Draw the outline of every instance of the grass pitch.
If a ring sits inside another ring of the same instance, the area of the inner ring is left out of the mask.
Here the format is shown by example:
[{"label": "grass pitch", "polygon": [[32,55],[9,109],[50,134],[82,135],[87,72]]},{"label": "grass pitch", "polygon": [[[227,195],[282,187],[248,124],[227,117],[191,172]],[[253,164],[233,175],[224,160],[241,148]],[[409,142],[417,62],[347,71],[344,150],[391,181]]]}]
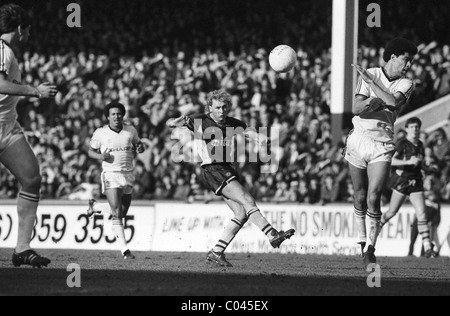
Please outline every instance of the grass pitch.
[{"label": "grass pitch", "polygon": [[[380,268],[380,287],[368,287],[367,280],[371,271],[367,271],[360,257],[315,255],[281,254],[255,254],[229,253],[226,258],[235,266],[231,268],[224,268],[205,262],[206,253],[192,253],[136,252],[137,259],[132,261],[124,261],[118,251],[44,250],[38,250],[41,254],[49,257],[53,261],[48,268],[36,269],[29,267],[13,268],[11,261],[12,249],[0,249],[0,296],[22,295],[27,296],[111,296],[221,296],[326,296],[386,295],[393,296],[416,295],[450,295],[450,258],[446,257],[430,259],[411,257],[378,257]],[[67,286],[67,279],[74,270],[66,269],[70,263],[79,264],[81,288],[71,288]]]}]

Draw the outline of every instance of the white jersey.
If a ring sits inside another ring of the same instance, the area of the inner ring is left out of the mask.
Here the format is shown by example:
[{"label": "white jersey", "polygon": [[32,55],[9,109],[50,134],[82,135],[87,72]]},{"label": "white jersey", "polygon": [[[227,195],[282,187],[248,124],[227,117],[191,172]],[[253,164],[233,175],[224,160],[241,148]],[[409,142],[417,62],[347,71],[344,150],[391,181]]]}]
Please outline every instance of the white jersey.
[{"label": "white jersey", "polygon": [[[2,73],[6,76],[6,80],[13,83],[20,84],[21,80],[21,75],[17,61],[13,51],[8,45],[7,43],[0,39],[0,73]],[[17,96],[0,94],[0,122],[9,122],[17,120],[17,115],[16,106],[19,100],[20,96]]]},{"label": "white jersey", "polygon": [[99,150],[103,154],[107,149],[112,157],[111,162],[103,161],[102,166],[104,172],[129,172],[133,170],[134,166],[134,145],[140,142],[136,129],[130,125],[124,125],[120,132],[113,131],[108,125],[97,129],[94,133],[91,139],[90,146],[95,150]]},{"label": "white jersey", "polygon": [[[397,117],[397,113],[387,109],[377,112],[369,111],[359,116],[355,116],[352,120],[355,130],[366,135],[375,140],[383,142],[393,143],[394,135],[394,124]],[[382,67],[368,69],[368,72],[374,76],[374,80],[387,89],[393,95],[398,92],[403,94],[408,101],[415,87],[414,82],[406,77],[398,78],[400,79],[390,80],[385,73]],[[360,78],[354,95],[363,95],[367,97],[371,97],[376,98],[377,96],[367,83]]]}]

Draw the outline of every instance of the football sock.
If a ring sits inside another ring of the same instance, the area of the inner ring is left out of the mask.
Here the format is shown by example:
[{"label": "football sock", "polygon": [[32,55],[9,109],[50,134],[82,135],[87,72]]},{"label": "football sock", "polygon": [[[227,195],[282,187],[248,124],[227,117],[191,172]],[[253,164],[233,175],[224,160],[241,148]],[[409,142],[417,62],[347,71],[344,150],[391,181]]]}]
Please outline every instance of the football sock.
[{"label": "football sock", "polygon": [[426,251],[430,249],[431,249],[430,235],[430,231],[428,226],[427,221],[418,221],[418,231],[422,238],[422,242],[424,247],[425,252]]},{"label": "football sock", "polygon": [[23,192],[20,192],[18,198],[17,207],[19,227],[18,230],[17,245],[15,251],[19,253],[30,249],[30,244],[33,230],[36,218],[36,214],[38,206],[39,200],[39,195]]},{"label": "football sock", "polygon": [[112,228],[114,232],[117,241],[119,245],[120,251],[121,249],[122,255],[127,249],[128,251],[128,247],[125,236],[123,222],[121,219],[115,218],[116,219],[112,219]]},{"label": "football sock", "polygon": [[410,255],[412,256],[414,252],[414,246],[416,241],[419,234],[417,219],[416,217],[411,226],[411,228],[410,243],[408,255]]},{"label": "football sock", "polygon": [[369,218],[369,244],[370,244],[375,247],[376,245],[377,239],[380,232],[380,220],[382,215],[381,212],[377,213],[373,213],[369,211],[368,210],[367,215]]},{"label": "football sock", "polygon": [[276,231],[272,226],[262,214],[258,208],[254,207],[247,212],[247,215],[250,221],[263,231],[264,234],[270,238],[273,238],[272,234],[274,230],[276,233]]},{"label": "football sock", "polygon": [[366,243],[367,239],[366,226],[366,216],[367,210],[360,210],[355,207],[354,210],[354,216],[357,226],[358,231],[359,243]]},{"label": "football sock", "polygon": [[235,218],[234,217],[226,227],[220,239],[213,249],[214,252],[219,253],[223,253],[235,237],[239,231],[243,226],[245,222],[244,223]]}]

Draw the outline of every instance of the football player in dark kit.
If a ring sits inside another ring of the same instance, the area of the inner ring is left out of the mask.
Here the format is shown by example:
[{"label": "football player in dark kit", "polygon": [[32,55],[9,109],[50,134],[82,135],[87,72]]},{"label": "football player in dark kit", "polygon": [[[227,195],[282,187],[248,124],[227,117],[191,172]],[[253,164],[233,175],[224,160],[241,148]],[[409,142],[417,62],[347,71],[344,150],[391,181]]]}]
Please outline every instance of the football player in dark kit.
[{"label": "football player in dark kit", "polygon": [[209,113],[190,117],[184,116],[168,120],[166,124],[171,128],[185,126],[194,133],[194,141],[198,143],[198,153],[201,159],[202,171],[205,182],[210,190],[223,198],[234,214],[234,218],[229,223],[215,247],[208,252],[207,260],[222,266],[233,266],[226,260],[224,252],[236,235],[248,220],[257,226],[269,239],[270,243],[274,248],[278,248],[284,240],[288,239],[296,232],[293,228],[285,232],[275,230],[262,214],[256,204],[255,200],[240,183],[236,172],[232,165],[232,149],[235,134],[241,132],[247,137],[257,141],[257,134],[246,131],[247,125],[240,120],[227,116],[231,109],[231,96],[225,90],[216,90],[208,93],[207,104]]},{"label": "football player in dark kit", "polygon": [[393,190],[388,211],[383,216],[381,220],[381,228],[393,217],[397,214],[401,206],[408,196],[416,211],[418,230],[422,238],[426,258],[435,257],[430,238],[430,231],[426,211],[422,170],[421,164],[424,156],[424,146],[419,138],[422,122],[418,117],[413,117],[406,120],[405,127],[407,134],[406,138],[399,140],[396,144],[396,150],[392,161],[393,173],[388,185]]}]

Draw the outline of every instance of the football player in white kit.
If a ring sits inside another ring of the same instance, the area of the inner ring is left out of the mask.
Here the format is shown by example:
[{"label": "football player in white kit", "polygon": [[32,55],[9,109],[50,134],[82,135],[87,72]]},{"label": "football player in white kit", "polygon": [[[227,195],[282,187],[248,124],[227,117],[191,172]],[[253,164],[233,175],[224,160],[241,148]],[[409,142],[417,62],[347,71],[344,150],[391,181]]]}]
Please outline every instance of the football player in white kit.
[{"label": "football player in white kit", "polygon": [[30,248],[31,237],[36,218],[36,214],[40,197],[41,176],[38,162],[24,135],[21,127],[17,121],[17,115],[16,106],[21,96],[29,97],[46,98],[54,97],[57,92],[56,86],[46,83],[41,84],[37,87],[21,84],[21,75],[17,58],[23,45],[27,43],[30,33],[30,18],[27,12],[20,6],[13,4],[7,4],[0,7],[0,162],[14,175],[21,185],[17,203],[18,221],[18,230],[17,243],[12,258],[13,266],[29,265],[36,267],[47,266],[51,261],[47,258],[41,256]]},{"label": "football player in white kit", "polygon": [[118,102],[111,102],[105,106],[104,114],[107,119],[109,124],[96,130],[91,138],[89,156],[102,161],[102,191],[107,197],[108,203],[98,203],[94,200],[89,201],[88,215],[91,216],[95,213],[104,212],[112,215],[112,227],[124,259],[135,259],[135,257],[128,248],[124,232],[123,220],[126,216],[130,207],[132,198],[133,184],[135,178],[133,173],[134,165],[135,152],[142,153],[145,149],[134,126],[124,124],[124,118],[126,111],[124,105]]},{"label": "football player in white kit", "polygon": [[[346,145],[345,158],[348,162],[351,177],[354,188],[354,206],[355,218],[358,226],[359,240],[363,255],[364,263],[376,263],[375,248],[377,236],[380,229],[381,211],[381,194],[390,173],[392,158],[395,151],[394,136],[394,123],[400,110],[407,102],[415,87],[414,82],[406,77],[406,73],[410,69],[414,56],[418,50],[415,44],[405,38],[397,37],[387,43],[382,57],[386,63],[383,67],[365,69],[358,65],[353,65],[360,75],[355,94],[353,105],[353,121],[354,128],[349,134]],[[368,240],[367,241],[366,214],[369,218]]]}]

